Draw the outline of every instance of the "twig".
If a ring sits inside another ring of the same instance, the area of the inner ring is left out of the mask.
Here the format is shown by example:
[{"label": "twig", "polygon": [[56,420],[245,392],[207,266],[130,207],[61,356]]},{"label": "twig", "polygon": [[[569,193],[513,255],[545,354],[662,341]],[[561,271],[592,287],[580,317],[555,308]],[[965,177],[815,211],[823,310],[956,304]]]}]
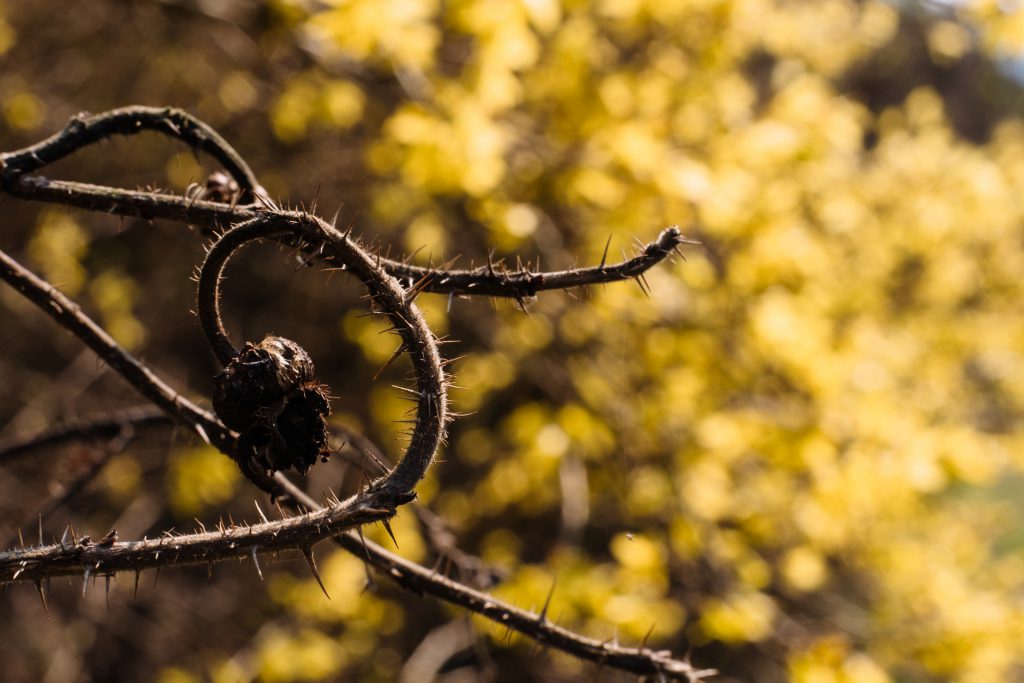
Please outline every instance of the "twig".
[{"label": "twig", "polygon": [[[627,647],[586,637],[559,626],[533,612],[514,607],[488,594],[475,590],[398,556],[352,532],[346,532],[333,538],[338,545],[369,564],[404,589],[422,595],[428,595],[478,614],[500,625],[579,658],[640,675],[662,676],[669,680],[698,681],[714,674],[715,670],[701,670],[682,660],[674,659],[669,651]],[[275,477],[293,500],[306,507],[317,508],[318,504],[279,472]]]},{"label": "twig", "polygon": [[133,106],[108,111],[94,116],[82,113],[72,117],[64,130],[34,145],[18,151],[0,155],[0,172],[6,185],[24,174],[35,172],[88,146],[117,135],[134,135],[143,131],[153,131],[182,141],[194,149],[208,153],[222,165],[237,183],[243,195],[252,199],[260,190],[255,176],[243,158],[211,127],[181,109]]},{"label": "twig", "polygon": [[124,409],[116,412],[86,419],[69,421],[32,436],[19,439],[12,439],[0,442],[0,463],[10,462],[42,448],[72,441],[99,439],[111,439],[121,434],[127,426],[135,430],[155,426],[173,425],[173,420],[161,409],[151,406],[139,406]]},{"label": "twig", "polygon": [[76,336],[145,397],[168,414],[189,426],[205,440],[226,453],[234,453],[234,438],[212,414],[199,408],[170,387],[120,345],[73,302],[51,285],[26,269],[5,253],[0,250],[0,277],[57,322],[61,326]]},{"label": "twig", "polygon": [[[614,282],[637,277],[662,261],[682,244],[694,244],[674,226],[664,229],[656,240],[646,245],[637,256],[615,264],[552,272],[508,271],[492,267],[463,270],[452,270],[410,265],[401,261],[380,257],[380,267],[405,285],[414,286],[426,293],[512,298],[520,301],[528,299],[543,291]],[[253,219],[261,210],[251,205],[234,207],[224,204],[163,194],[128,190],[31,176],[3,185],[3,191],[20,198],[74,206],[93,211],[136,217],[176,220],[217,230],[228,224]],[[317,243],[303,249],[309,256],[320,257]],[[330,266],[343,265],[328,256],[321,259]],[[286,245],[297,246],[294,242],[284,238]]]},{"label": "twig", "polygon": [[382,520],[394,514],[394,509],[374,507],[375,500],[364,496],[338,505],[275,521],[179,536],[166,535],[158,539],[112,543],[107,546],[99,543],[57,544],[0,552],[0,584],[15,581],[34,581],[49,577],[80,574],[107,575],[127,571],[139,571],[145,568],[215,563],[230,559],[249,559],[255,547],[257,553],[307,547],[351,527]]}]

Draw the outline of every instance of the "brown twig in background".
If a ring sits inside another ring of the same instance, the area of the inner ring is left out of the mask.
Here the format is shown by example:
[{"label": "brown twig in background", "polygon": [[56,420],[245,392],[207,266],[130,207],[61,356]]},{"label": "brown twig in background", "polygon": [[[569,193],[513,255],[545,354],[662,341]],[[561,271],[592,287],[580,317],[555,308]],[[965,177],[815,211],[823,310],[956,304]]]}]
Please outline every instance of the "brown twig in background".
[{"label": "brown twig in background", "polygon": [[[451,568],[455,569],[458,579],[474,588],[486,590],[495,586],[507,577],[507,571],[461,549],[454,534],[445,519],[424,505],[414,501],[411,507],[422,527],[428,544],[438,557],[438,569],[447,576]],[[331,429],[344,439],[346,443],[361,458],[351,457],[349,461],[379,477],[386,473],[391,463],[385,453],[361,432],[345,426],[333,425]],[[342,450],[342,456],[348,455],[348,450]]]},{"label": "brown twig in background", "polygon": [[[108,420],[107,425],[117,424],[117,432],[108,436],[108,441],[102,445],[100,451],[85,468],[67,482],[61,484],[32,512],[24,516],[22,521],[17,527],[19,536],[11,536],[0,543],[0,547],[10,547],[20,535],[20,529],[25,527],[31,520],[34,524],[37,520],[40,528],[53,512],[68,502],[85,488],[103,469],[113,456],[122,452],[137,435],[136,425],[145,425],[149,422],[143,418],[139,420],[122,420],[119,424]],[[40,435],[28,446],[23,448],[33,449],[58,442],[54,437],[54,433],[51,429],[49,434]],[[66,441],[72,433],[80,435],[85,433],[81,428],[74,430],[64,428],[62,435]],[[98,423],[94,421],[91,426],[93,430],[93,438],[100,431]],[[171,424],[169,418],[162,413],[156,416],[162,419],[162,424]]]},{"label": "brown twig in background", "polygon": [[225,453],[232,453],[234,449],[234,438],[212,414],[198,407],[167,385],[146,366],[120,346],[107,332],[81,311],[80,307],[48,283],[29,271],[0,250],[0,278],[6,282],[88,346],[105,362],[146,398],[165,412],[187,425],[204,439]]},{"label": "brown twig in background", "polygon": [[0,464],[13,461],[40,449],[74,441],[109,440],[120,436],[127,429],[138,430],[153,426],[162,426],[174,424],[174,420],[159,408],[147,405],[127,408],[111,413],[84,419],[68,421],[29,437],[0,441]]}]

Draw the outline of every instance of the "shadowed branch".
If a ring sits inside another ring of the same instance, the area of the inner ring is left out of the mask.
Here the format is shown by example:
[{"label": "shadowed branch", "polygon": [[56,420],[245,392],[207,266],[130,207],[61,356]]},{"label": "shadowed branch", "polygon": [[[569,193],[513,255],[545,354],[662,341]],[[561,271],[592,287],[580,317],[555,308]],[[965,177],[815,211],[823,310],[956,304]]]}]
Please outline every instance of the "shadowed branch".
[{"label": "shadowed branch", "polygon": [[0,172],[6,185],[25,174],[35,172],[84,148],[116,135],[129,136],[145,131],[152,131],[182,141],[193,149],[207,153],[222,165],[238,185],[243,198],[254,199],[260,188],[254,174],[242,157],[213,129],[203,122],[180,109],[131,106],[93,115],[82,113],[72,117],[64,129],[51,137],[27,148],[6,154],[0,154]]}]

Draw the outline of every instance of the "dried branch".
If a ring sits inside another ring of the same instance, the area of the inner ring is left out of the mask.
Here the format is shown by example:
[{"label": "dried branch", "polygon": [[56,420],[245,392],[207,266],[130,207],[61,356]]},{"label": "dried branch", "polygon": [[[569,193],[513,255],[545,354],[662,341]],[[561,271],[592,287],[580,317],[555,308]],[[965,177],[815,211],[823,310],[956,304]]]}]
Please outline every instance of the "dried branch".
[{"label": "dried branch", "polygon": [[[514,607],[488,594],[475,590],[398,556],[352,532],[346,532],[333,538],[338,545],[365,561],[402,588],[421,595],[428,595],[480,615],[498,624],[558,650],[600,665],[648,676],[660,676],[667,680],[697,681],[713,675],[716,671],[696,669],[688,662],[673,658],[670,651],[623,647],[619,644],[585,637],[551,622],[544,615]],[[276,477],[292,499],[307,507],[317,505],[312,499],[279,473]]]},{"label": "dried branch", "polygon": [[[637,256],[615,264],[602,263],[594,267],[551,272],[537,272],[523,269],[509,270],[500,262],[474,269],[458,270],[416,266],[392,259],[380,258],[381,267],[405,286],[427,293],[508,298],[524,301],[544,291],[608,283],[638,277],[665,259],[682,244],[699,244],[684,237],[676,226],[664,229],[656,240],[645,245]],[[30,176],[5,184],[0,189],[19,198],[74,206],[93,211],[150,219],[156,218],[180,221],[214,230],[255,217],[260,211],[258,207],[229,205],[165,194],[137,191]],[[318,253],[319,244],[305,245],[304,252],[333,266],[343,266],[328,255]],[[293,247],[297,244],[284,236],[281,241]]]},{"label": "dried branch", "polygon": [[94,116],[83,112],[73,116],[63,130],[47,139],[24,149],[0,155],[0,171],[5,185],[28,173],[33,173],[86,147],[117,135],[129,136],[144,131],[152,131],[180,140],[195,150],[206,152],[223,166],[238,185],[243,197],[252,201],[260,190],[255,176],[243,158],[211,127],[180,109],[133,106],[108,111]]},{"label": "dried branch", "polygon": [[74,441],[87,441],[97,439],[109,440],[119,436],[127,429],[137,430],[152,426],[163,426],[173,424],[173,420],[161,409],[151,406],[139,406],[121,410],[114,413],[78,420],[71,420],[29,437],[0,442],[0,464],[16,460],[39,449]]},{"label": "dried branch", "polygon": [[104,330],[83,312],[80,307],[48,283],[29,271],[5,253],[0,250],[0,277],[62,326],[91,348],[96,354],[146,398],[166,413],[187,425],[205,440],[227,454],[234,453],[234,438],[215,416],[190,402],[156,376],[152,371],[123,348]]},{"label": "dried branch", "polygon": [[107,543],[94,543],[86,539],[71,543],[59,542],[51,545],[0,552],[0,584],[15,581],[36,581],[49,577],[69,575],[107,575],[127,571],[140,571],[147,568],[199,564],[210,564],[230,559],[244,559],[256,554],[287,549],[303,549],[346,529],[394,516],[395,509],[375,507],[379,498],[365,496],[296,516],[252,525],[224,527],[214,531],[177,536],[167,535],[158,539]]},{"label": "dried branch", "polygon": [[[676,227],[669,228],[633,258],[608,266],[604,255],[598,267],[546,273],[506,269],[501,263],[463,271],[416,267],[369,254],[352,239],[313,215],[278,210],[263,195],[251,170],[230,146],[205,124],[177,110],[131,107],[92,117],[75,117],[64,131],[34,146],[0,156],[0,190],[10,195],[129,216],[176,219],[218,230],[234,224],[212,248],[200,276],[199,307],[204,329],[221,361],[231,362],[237,354],[219,319],[218,286],[223,268],[233,252],[251,240],[271,238],[300,249],[356,276],[366,287],[374,307],[388,317],[411,358],[416,382],[416,414],[409,444],[398,465],[358,495],[322,508],[279,473],[242,471],[264,490],[290,494],[285,501],[302,514],[256,525],[221,527],[216,531],[119,543],[114,532],[95,544],[87,538],[0,553],[0,582],[38,581],[53,576],[82,574],[86,586],[90,576],[155,567],[239,559],[288,548],[300,550],[309,560],[314,543],[329,537],[391,578],[404,589],[433,596],[476,613],[552,647],[598,664],[665,679],[696,681],[713,672],[699,671],[665,651],[624,647],[587,638],[548,622],[545,609],[538,614],[518,609],[390,553],[347,529],[374,521],[387,522],[399,505],[410,502],[443,437],[447,418],[446,381],[434,338],[412,301],[421,292],[510,297],[520,301],[541,291],[638,278],[686,241]],[[242,206],[205,201],[201,196],[182,197],[26,176],[82,148],[113,135],[131,135],[142,130],[156,130],[209,153],[224,165],[248,199],[262,201]],[[91,348],[156,406],[238,461],[236,438],[217,418],[181,397],[120,346],[64,295],[0,251],[0,276]],[[35,442],[56,443],[72,431],[56,433]],[[10,452],[21,453],[28,447],[15,445]]]},{"label": "dried branch", "polygon": [[[63,482],[39,505],[29,514],[22,517],[23,521],[16,527],[19,531],[29,523],[38,520],[41,534],[42,523],[55,511],[83,490],[103,469],[113,456],[123,451],[137,435],[135,424],[144,425],[148,423],[144,420],[132,421],[123,419],[118,426],[118,431],[110,436],[97,457],[93,458],[86,467],[67,482]],[[16,537],[12,536],[0,542],[0,547],[8,547],[14,544]],[[53,445],[54,441],[37,438],[32,446],[39,447],[45,443]],[[158,414],[165,425],[171,422],[166,415]],[[84,433],[80,429],[76,434],[81,438],[89,438],[80,436]]]},{"label": "dried branch", "polygon": [[638,255],[615,264],[606,265],[605,257],[599,266],[550,272],[536,272],[525,269],[509,270],[500,262],[469,270],[445,270],[408,265],[399,261],[388,261],[386,267],[390,273],[401,280],[416,283],[416,287],[426,292],[476,296],[504,297],[525,300],[542,291],[567,289],[607,283],[640,277],[648,270],[662,261],[682,244],[700,244],[684,237],[677,226],[670,226],[662,231],[656,240],[643,246]]},{"label": "dried branch", "polygon": [[14,197],[34,201],[80,208],[96,212],[145,219],[164,219],[202,226],[212,230],[218,230],[229,224],[246,220],[256,216],[256,207],[250,205],[233,207],[228,204],[161,193],[112,187],[72,181],[54,180],[38,175],[22,176],[10,181],[5,181],[0,174],[0,190]]}]

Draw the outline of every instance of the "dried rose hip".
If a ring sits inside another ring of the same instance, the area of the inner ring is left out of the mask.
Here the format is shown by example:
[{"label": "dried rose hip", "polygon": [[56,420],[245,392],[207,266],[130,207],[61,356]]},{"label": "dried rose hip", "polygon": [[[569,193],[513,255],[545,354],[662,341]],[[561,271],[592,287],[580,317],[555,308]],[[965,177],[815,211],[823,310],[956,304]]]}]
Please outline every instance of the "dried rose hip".
[{"label": "dried rose hip", "polygon": [[249,343],[215,378],[213,397],[214,410],[226,426],[240,433],[235,457],[241,463],[255,465],[271,471],[293,468],[303,475],[319,458],[326,459],[329,455],[326,418],[331,412],[325,386],[315,380],[313,362],[304,349],[293,341],[278,336],[269,336],[257,345]]}]

